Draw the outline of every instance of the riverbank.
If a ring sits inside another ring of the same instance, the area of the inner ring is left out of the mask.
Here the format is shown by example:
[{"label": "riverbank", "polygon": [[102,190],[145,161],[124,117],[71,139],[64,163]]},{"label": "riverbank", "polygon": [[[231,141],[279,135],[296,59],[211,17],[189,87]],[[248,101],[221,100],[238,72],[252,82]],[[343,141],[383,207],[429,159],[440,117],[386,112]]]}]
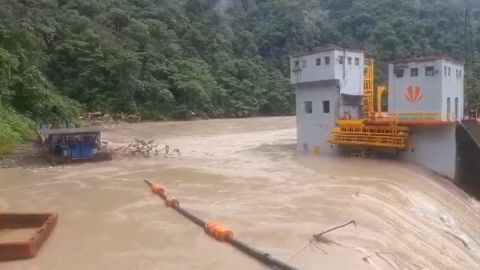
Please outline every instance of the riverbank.
[{"label": "riverbank", "polygon": [[19,114],[12,110],[7,109],[0,106],[0,158],[9,154],[14,148],[23,143],[33,138],[34,131],[32,130],[33,122],[25,116]]}]

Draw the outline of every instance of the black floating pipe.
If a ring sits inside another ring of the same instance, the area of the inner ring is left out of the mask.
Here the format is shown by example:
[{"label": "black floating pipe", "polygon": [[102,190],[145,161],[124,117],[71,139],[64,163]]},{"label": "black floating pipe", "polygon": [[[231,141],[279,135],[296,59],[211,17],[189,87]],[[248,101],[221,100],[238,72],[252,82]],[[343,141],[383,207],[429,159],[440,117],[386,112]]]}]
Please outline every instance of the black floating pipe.
[{"label": "black floating pipe", "polygon": [[[274,269],[283,270],[300,270],[283,262],[274,258],[268,253],[264,253],[234,238],[233,234],[228,236],[223,239],[226,242],[230,244],[248,256],[253,258],[261,263]],[[208,223],[204,221],[180,207],[178,201],[172,198],[167,197],[163,188],[147,180],[144,180],[145,182],[150,188],[152,192],[156,194],[164,200],[167,206],[172,208],[185,217],[191,221],[204,229],[208,226]]]}]

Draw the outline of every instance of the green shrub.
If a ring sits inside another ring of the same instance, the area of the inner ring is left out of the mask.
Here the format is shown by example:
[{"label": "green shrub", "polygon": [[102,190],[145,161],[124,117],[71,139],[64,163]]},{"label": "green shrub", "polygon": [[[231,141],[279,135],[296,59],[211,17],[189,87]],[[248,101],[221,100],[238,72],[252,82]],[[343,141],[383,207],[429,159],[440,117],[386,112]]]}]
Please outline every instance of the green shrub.
[{"label": "green shrub", "polygon": [[27,118],[17,113],[10,109],[0,107],[0,156],[4,156],[9,154],[14,147],[34,137],[33,126],[33,122]]}]

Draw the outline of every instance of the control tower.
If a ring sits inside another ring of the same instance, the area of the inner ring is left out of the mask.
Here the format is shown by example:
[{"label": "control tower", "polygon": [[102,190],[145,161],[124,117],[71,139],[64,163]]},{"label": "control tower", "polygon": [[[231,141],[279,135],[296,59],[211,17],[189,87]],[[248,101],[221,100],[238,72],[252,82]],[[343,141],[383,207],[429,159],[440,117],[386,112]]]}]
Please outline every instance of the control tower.
[{"label": "control tower", "polygon": [[[363,52],[338,48],[314,51],[307,54],[299,54],[291,57],[291,82],[296,86],[297,112],[297,136],[299,148],[319,154],[333,154],[339,149],[367,152],[395,151],[400,159],[424,165],[430,169],[451,178],[455,177],[456,151],[456,142],[455,133],[456,123],[462,120],[464,101],[463,63],[446,57],[414,59],[393,62],[389,64],[388,99],[388,112],[375,111],[373,106],[374,86],[374,59],[364,59]],[[327,54],[335,60],[328,65],[315,65]],[[385,86],[379,86],[376,90],[384,90]]]}]

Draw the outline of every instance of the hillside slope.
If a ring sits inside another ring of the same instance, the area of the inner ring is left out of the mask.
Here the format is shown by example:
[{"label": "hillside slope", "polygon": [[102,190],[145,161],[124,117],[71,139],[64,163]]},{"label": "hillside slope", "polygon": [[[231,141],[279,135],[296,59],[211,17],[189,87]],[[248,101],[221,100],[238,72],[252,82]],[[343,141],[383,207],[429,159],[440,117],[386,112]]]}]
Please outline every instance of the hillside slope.
[{"label": "hillside slope", "polygon": [[[187,110],[193,110],[201,116],[220,117],[285,114],[293,111],[293,90],[288,83],[288,55],[292,52],[329,44],[364,47],[380,61],[378,72],[380,80],[386,80],[381,71],[385,61],[408,57],[442,53],[464,56],[464,1],[456,0],[253,0],[34,0],[3,0],[0,12],[0,106],[35,120],[54,103],[67,115],[76,115],[79,108],[94,111],[137,113],[149,119],[178,118]],[[480,40],[473,40],[476,47],[480,47]],[[476,14],[474,10],[473,23],[476,28]]]}]

